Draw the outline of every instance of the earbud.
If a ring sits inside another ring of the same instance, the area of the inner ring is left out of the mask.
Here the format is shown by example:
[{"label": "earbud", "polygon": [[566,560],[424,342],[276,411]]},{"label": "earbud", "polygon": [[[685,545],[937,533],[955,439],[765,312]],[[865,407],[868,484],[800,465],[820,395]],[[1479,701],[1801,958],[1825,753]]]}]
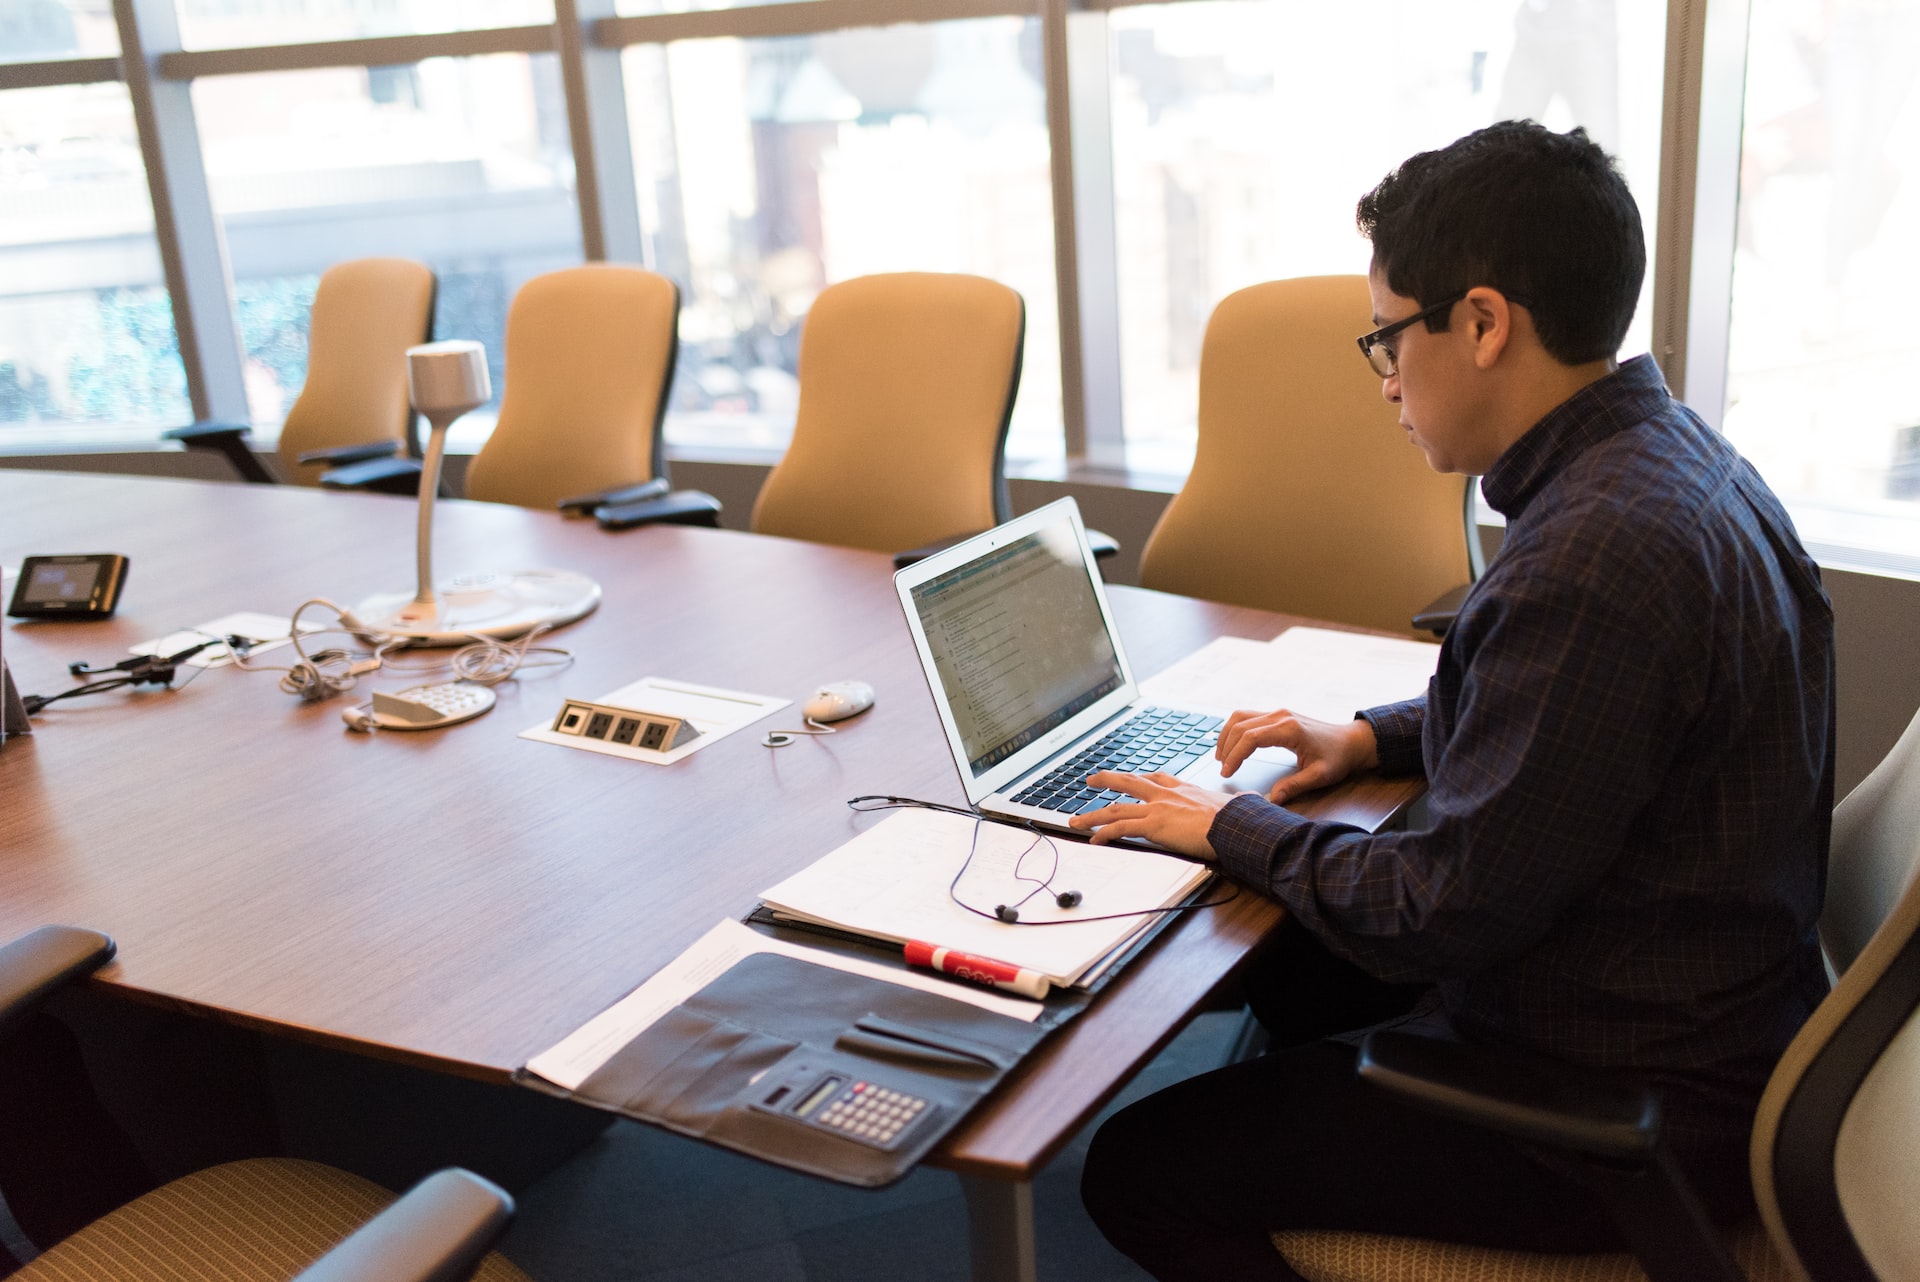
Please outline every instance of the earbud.
[{"label": "earbud", "polygon": [[1004,903],[995,907],[994,916],[1003,922],[1011,924],[1019,921],[1019,913],[1017,909]]},{"label": "earbud", "polygon": [[1056,897],[1056,902],[1062,909],[1068,909],[1078,906],[1082,901],[1082,895],[1076,889],[1059,893]]}]

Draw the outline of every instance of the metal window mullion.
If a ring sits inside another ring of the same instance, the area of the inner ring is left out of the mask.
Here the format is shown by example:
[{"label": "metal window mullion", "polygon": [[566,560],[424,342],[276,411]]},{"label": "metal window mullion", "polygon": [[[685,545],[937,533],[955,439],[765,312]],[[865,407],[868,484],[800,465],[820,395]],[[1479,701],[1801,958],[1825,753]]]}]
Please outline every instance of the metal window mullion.
[{"label": "metal window mullion", "polygon": [[1078,245],[1074,227],[1076,200],[1074,185],[1073,125],[1070,100],[1071,61],[1068,26],[1069,0],[1041,0],[1040,15],[1042,38],[1046,118],[1049,145],[1060,372],[1065,453],[1071,461],[1086,458],[1088,445]]},{"label": "metal window mullion", "polygon": [[1733,257],[1737,225],[1739,164],[1742,142],[1748,0],[1671,0],[1668,16],[1658,223],[1654,251],[1654,350],[1671,389],[1708,422],[1718,427],[1724,414]]},{"label": "metal window mullion", "polygon": [[[1079,441],[1069,431],[1068,457],[1107,467],[1126,466],[1117,275],[1117,224],[1111,124],[1111,48],[1108,16],[1100,11],[1067,11],[1064,16],[1066,64],[1064,95],[1068,148],[1055,167],[1055,190],[1068,189],[1072,202],[1056,215],[1056,245],[1070,238],[1073,279],[1061,282],[1061,291],[1074,290],[1074,328],[1078,338],[1078,367],[1073,379],[1081,404]],[[1057,141],[1062,123],[1050,113],[1050,126]],[[1063,297],[1061,325],[1064,334],[1069,324]],[[1063,349],[1062,384],[1069,378]]]},{"label": "metal window mullion", "polygon": [[590,24],[614,15],[616,0],[555,0],[556,43],[561,65],[575,167],[575,187],[586,260],[643,263],[644,251],[620,50],[598,46],[589,40]]},{"label": "metal window mullion", "polygon": [[109,82],[123,79],[119,56],[61,59],[44,62],[22,63],[0,63],[0,91]]},{"label": "metal window mullion", "polygon": [[496,54],[553,52],[556,32],[550,24],[530,26],[363,38],[282,45],[187,51],[174,48],[159,55],[159,73],[167,79],[184,80],[216,75],[261,73],[349,66],[399,66],[437,57],[470,57]]},{"label": "metal window mullion", "polygon": [[785,3],[598,19],[591,28],[591,42],[597,47],[613,49],[638,44],[661,44],[679,40],[717,38],[756,39],[808,35],[909,23],[919,25],[947,21],[1009,16],[1030,17],[1035,13],[1034,0],[945,0],[908,7],[899,0],[791,0]]},{"label": "metal window mullion", "polygon": [[163,56],[181,47],[174,0],[114,0],[113,7],[122,47],[122,66],[136,123],[154,214],[154,230],[170,300],[192,408],[196,419],[245,424],[249,417],[243,374],[244,364],[223,230],[211,203],[189,83],[164,77],[158,67]]},{"label": "metal window mullion", "polygon": [[1734,259],[1738,231],[1739,183],[1744,137],[1744,106],[1750,10],[1749,0],[1714,0],[1708,5],[1701,73],[1690,262],[1687,266],[1689,285],[1686,347],[1687,359],[1682,398],[1717,430],[1723,424],[1727,400],[1728,362]]}]

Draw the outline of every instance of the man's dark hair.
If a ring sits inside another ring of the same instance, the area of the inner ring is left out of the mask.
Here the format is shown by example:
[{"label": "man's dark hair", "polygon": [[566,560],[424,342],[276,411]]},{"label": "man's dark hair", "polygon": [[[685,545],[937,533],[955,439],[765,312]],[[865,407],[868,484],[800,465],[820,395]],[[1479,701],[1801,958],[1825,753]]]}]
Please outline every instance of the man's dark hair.
[{"label": "man's dark hair", "polygon": [[[1491,286],[1527,307],[1545,350],[1564,365],[1612,358],[1619,350],[1636,306],[1645,269],[1645,244],[1638,207],[1611,158],[1578,127],[1561,136],[1531,121],[1505,121],[1465,136],[1444,148],[1412,156],[1360,200],[1356,213],[1359,230],[1373,243],[1375,260],[1392,292],[1430,306],[1476,286]],[[1447,328],[1445,313],[1426,321],[1434,332]]]}]

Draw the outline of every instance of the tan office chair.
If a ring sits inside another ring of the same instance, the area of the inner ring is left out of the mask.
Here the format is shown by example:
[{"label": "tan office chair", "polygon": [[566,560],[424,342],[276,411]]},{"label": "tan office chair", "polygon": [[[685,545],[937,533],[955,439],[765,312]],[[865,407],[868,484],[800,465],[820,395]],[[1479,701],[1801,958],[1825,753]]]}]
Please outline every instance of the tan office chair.
[{"label": "tan office chair", "polygon": [[[524,1273],[486,1248],[503,1231],[513,1212],[512,1198],[483,1179],[453,1168],[430,1175],[401,1199],[360,1177],[317,1163],[287,1159],[252,1159],[215,1166],[167,1183],[73,1232],[9,1276],[21,1282],[180,1282],[286,1282],[419,1282],[472,1278],[480,1282],[526,1282]],[[114,952],[112,941],[96,932],[48,926],[0,947],[0,1035],[18,1026],[48,993],[105,965]]]},{"label": "tan office chair", "polygon": [[[435,273],[421,263],[399,258],[366,258],[340,263],[321,274],[310,313],[307,379],[283,423],[277,451],[278,480],[316,486],[325,470],[359,462],[419,452],[408,399],[406,349],[431,339],[436,289]],[[262,466],[247,445],[248,427],[200,423],[163,434],[194,448],[223,452],[246,480],[269,483],[277,479]]]},{"label": "tan office chair", "polygon": [[1381,397],[1381,383],[1355,349],[1353,339],[1370,328],[1370,300],[1364,276],[1328,276],[1268,282],[1238,291],[1217,304],[1205,333],[1200,363],[1197,453],[1187,481],[1166,509],[1143,550],[1139,576],[1142,587],[1399,632],[1436,598],[1478,576],[1478,543],[1471,518],[1472,482],[1435,473],[1397,425],[1397,411]]},{"label": "tan office chair", "polygon": [[1017,291],[989,279],[959,274],[899,273],[861,277],[831,286],[818,295],[806,317],[799,355],[799,404],[791,445],[758,494],[750,524],[758,532],[893,553],[989,528],[1012,516],[1004,476],[1004,442],[1021,372],[1025,305]]},{"label": "tan office chair", "polygon": [[[1615,1214],[1639,1255],[1539,1256],[1351,1233],[1282,1233],[1274,1239],[1284,1258],[1311,1282],[1373,1282],[1414,1277],[1442,1282],[1642,1282],[1713,1282],[1721,1278],[1761,1282],[1900,1282],[1920,1275],[1920,959],[1920,714],[1889,755],[1836,809],[1820,938],[1839,980],[1776,1066],[1758,1110],[1751,1148],[1751,1169],[1762,1222],[1733,1238],[1734,1272],[1715,1254],[1719,1237],[1698,1216],[1652,1204],[1638,1226]],[[1522,1096],[1483,1090],[1480,1057],[1408,1038],[1384,1043],[1376,1033],[1362,1053],[1362,1072],[1385,1087],[1449,1113],[1540,1142],[1579,1136],[1593,1120],[1616,1122],[1643,1107],[1646,1099],[1597,1082],[1594,1097],[1616,1096],[1616,1107],[1591,1117],[1548,1111]],[[1540,1088],[1564,1100],[1576,1097],[1584,1075],[1555,1064],[1543,1067]],[[1681,1180],[1656,1201],[1686,1198]],[[1642,1182],[1658,1186],[1664,1174],[1648,1168]],[[1641,1134],[1637,1144],[1650,1152],[1654,1137]]]},{"label": "tan office chair", "polygon": [[[463,493],[468,498],[586,514],[610,504],[647,505],[647,519],[717,524],[718,502],[698,492],[667,493],[662,425],[677,357],[678,288],[667,278],[631,265],[595,263],[543,274],[524,282],[513,298],[506,321],[504,389],[494,430],[468,466]],[[370,481],[411,473],[417,491],[418,465],[394,458],[324,475],[323,485],[365,489]]]},{"label": "tan office chair", "polygon": [[529,279],[515,294],[506,323],[504,393],[495,429],[466,472],[466,497],[549,509],[568,496],[651,481],[665,472],[662,425],[677,354],[678,289],[669,279],[634,266],[594,263]]}]

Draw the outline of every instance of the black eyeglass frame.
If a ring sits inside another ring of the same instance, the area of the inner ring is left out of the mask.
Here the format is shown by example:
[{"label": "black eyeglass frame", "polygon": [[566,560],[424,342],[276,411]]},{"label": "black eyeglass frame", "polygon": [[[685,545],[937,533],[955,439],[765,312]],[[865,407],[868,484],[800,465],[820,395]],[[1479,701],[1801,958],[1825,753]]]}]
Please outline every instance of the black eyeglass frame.
[{"label": "black eyeglass frame", "polygon": [[[1449,310],[1466,297],[1468,291],[1463,291],[1435,304],[1356,339],[1361,353],[1375,373],[1383,379],[1397,375],[1397,353],[1385,346],[1386,341],[1416,323]],[[1373,354],[1376,348],[1386,353],[1388,368],[1382,369]]]}]

